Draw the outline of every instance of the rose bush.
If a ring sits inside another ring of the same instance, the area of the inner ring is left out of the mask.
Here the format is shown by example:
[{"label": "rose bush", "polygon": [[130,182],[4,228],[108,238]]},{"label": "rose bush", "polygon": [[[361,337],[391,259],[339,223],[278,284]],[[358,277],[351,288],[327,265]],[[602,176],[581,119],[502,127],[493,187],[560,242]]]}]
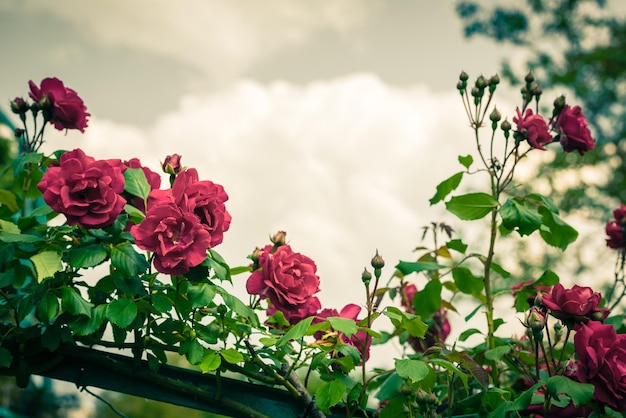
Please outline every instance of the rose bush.
[{"label": "rose bush", "polygon": [[[506,418],[510,416],[615,416],[626,409],[624,328],[619,306],[626,294],[624,228],[624,203],[606,225],[607,246],[618,253],[613,283],[604,296],[590,287],[564,285],[555,271],[547,270],[536,278],[518,277],[500,264],[502,257],[511,265],[511,255],[498,249],[502,237],[537,235],[546,245],[565,251],[579,235],[561,216],[554,201],[538,193],[526,193],[515,181],[516,168],[536,150],[548,150],[550,143],[560,141],[564,152],[588,153],[595,146],[580,108],[568,106],[563,96],[555,100],[550,119],[543,117],[539,102],[543,92],[530,73],[525,79],[520,107],[511,111],[515,127],[491,103],[500,78],[479,76],[471,87],[468,74],[462,73],[457,84],[476,144],[476,154],[457,157],[462,169],[437,185],[431,204],[441,203],[460,221],[486,221],[488,241],[486,246],[464,241],[447,222],[427,225],[414,259],[396,263],[384,280],[385,259],[377,252],[361,274],[363,298],[350,301],[340,311],[323,306],[318,295],[322,288],[314,259],[293,250],[282,230],[250,255],[251,265],[232,267],[216,251],[233,221],[226,207],[228,196],[221,185],[200,178],[197,169],[182,166],[180,154],[168,155],[160,165],[171,187],[161,189],[161,177],[137,159],[96,160],[79,149],[47,155],[38,153],[46,124],[83,131],[89,115],[75,92],[56,79],[45,79],[38,88],[31,83],[31,103],[16,97],[10,107],[25,125],[15,133],[24,151],[3,170],[14,178],[9,188],[0,193],[0,372],[16,376],[17,385],[27,385],[29,376],[76,360],[77,349],[117,348],[132,356],[132,367],[118,367],[104,359],[97,364],[120,377],[119,384],[138,376],[148,382],[232,415],[267,417],[262,402],[246,406],[235,393],[218,393],[226,373],[265,385],[284,388],[279,397],[293,396],[304,415],[318,418],[338,412],[342,416],[416,417],[459,416]],[[214,376],[217,393],[159,372],[169,353],[184,356],[190,365]],[[512,295],[522,332],[498,316],[495,302]],[[464,178],[484,175],[485,191],[459,192]],[[382,345],[385,365],[373,365],[370,350]],[[107,266],[102,278],[89,277],[92,267]],[[248,303],[236,297],[236,285],[247,290]],[[28,130],[27,116],[44,119]],[[469,321],[477,314],[485,315],[475,328]],[[67,221],[48,224],[60,212]],[[462,325],[451,342],[452,323]],[[489,130],[487,144],[481,136],[483,129]],[[35,205],[40,195],[47,204]]]},{"label": "rose bush", "polygon": [[62,154],[58,166],[50,166],[43,176],[37,187],[43,194],[43,199],[54,210],[66,216],[69,225],[79,225],[84,228],[99,228],[111,225],[122,211],[126,201],[121,195],[124,188],[124,177],[120,168],[103,160],[98,161],[87,155],[79,148]]}]

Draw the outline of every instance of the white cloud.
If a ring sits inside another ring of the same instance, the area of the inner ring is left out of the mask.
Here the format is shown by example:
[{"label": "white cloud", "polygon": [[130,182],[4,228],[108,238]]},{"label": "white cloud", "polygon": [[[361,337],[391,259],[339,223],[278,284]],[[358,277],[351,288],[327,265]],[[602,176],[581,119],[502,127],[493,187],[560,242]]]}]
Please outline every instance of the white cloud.
[{"label": "white cloud", "polygon": [[234,220],[219,250],[232,265],[248,264],[245,258],[256,246],[266,245],[269,234],[285,228],[293,248],[316,260],[322,282],[320,297],[328,305],[336,306],[363,300],[360,290],[360,274],[378,248],[387,261],[387,278],[398,260],[410,258],[412,249],[419,243],[422,226],[440,217],[439,211],[429,208],[427,200],[433,195],[436,184],[459,168],[455,155],[470,152],[474,144],[457,94],[439,95],[419,86],[403,90],[392,88],[373,75],[361,74],[300,87],[281,82],[264,85],[247,80],[209,96],[189,96],[182,100],[178,109],[162,117],[152,129],[145,131],[94,118],[84,136],[59,137],[46,144],[50,148],[71,148],[80,146],[96,158],[123,158],[140,157],[144,164],[155,169],[167,154],[181,153],[184,165],[198,168],[201,177],[223,184],[230,196],[228,206]]},{"label": "white cloud", "polygon": [[317,1],[271,0],[256,2],[241,0],[222,1],[216,0],[188,0],[177,2],[166,0],[111,0],[100,2],[87,2],[71,0],[58,0],[54,2],[39,0],[25,2],[14,0],[4,4],[6,10],[14,9],[30,12],[49,12],[73,25],[86,36],[105,46],[136,48],[180,60],[203,70],[219,81],[230,80],[243,72],[257,60],[268,56],[284,47],[303,44],[319,31],[329,30],[343,32],[366,21],[379,7],[379,0],[321,0]]}]

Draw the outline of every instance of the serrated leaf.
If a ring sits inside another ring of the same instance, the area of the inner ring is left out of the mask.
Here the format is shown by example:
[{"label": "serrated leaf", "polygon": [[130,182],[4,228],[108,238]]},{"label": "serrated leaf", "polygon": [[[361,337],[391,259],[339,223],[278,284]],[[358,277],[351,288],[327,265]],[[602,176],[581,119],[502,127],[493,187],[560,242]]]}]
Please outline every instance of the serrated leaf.
[{"label": "serrated leaf", "polygon": [[446,209],[462,220],[475,220],[480,219],[489,214],[492,210],[498,206],[498,202],[490,195],[480,192],[457,196],[453,196],[446,204]]},{"label": "serrated leaf", "polygon": [[460,164],[464,166],[467,169],[469,169],[473,162],[473,158],[472,155],[469,155],[465,156],[458,156],[458,160]]},{"label": "serrated leaf", "polygon": [[441,308],[441,295],[442,285],[439,280],[431,280],[425,285],[424,289],[415,293],[413,300],[413,307],[416,315],[419,315],[424,318],[429,318],[437,311]]},{"label": "serrated leaf", "polygon": [[91,318],[91,312],[94,305],[83,298],[74,288],[67,286],[63,286],[61,291],[62,295],[61,305],[63,310],[72,314],[77,315],[84,315]]},{"label": "serrated leaf", "polygon": [[345,336],[350,337],[354,334],[358,332],[358,327],[355,321],[351,319],[344,318],[338,317],[328,317],[327,320],[335,331],[342,332]]},{"label": "serrated leaf", "polygon": [[401,377],[412,382],[413,383],[417,383],[423,379],[428,375],[429,371],[429,367],[423,362],[418,360],[408,359],[395,359],[395,365],[396,373]]},{"label": "serrated leaf", "polygon": [[58,315],[60,310],[59,305],[58,298],[50,293],[45,293],[42,297],[37,307],[37,313],[38,317],[41,321],[45,323],[49,323]]},{"label": "serrated leaf", "polygon": [[240,352],[233,348],[227,348],[229,349],[224,349],[219,352],[222,358],[227,362],[231,364],[236,364],[242,362],[243,362],[244,358],[243,356]]},{"label": "serrated leaf", "polygon": [[560,394],[566,394],[570,396],[575,406],[586,405],[591,401],[594,391],[594,386],[591,384],[577,382],[564,376],[551,376],[546,383],[546,391],[556,399],[558,399]]},{"label": "serrated leaf", "polygon": [[135,319],[138,311],[135,302],[131,299],[122,298],[120,299],[115,299],[109,303],[106,312],[106,318],[112,323],[123,329],[129,326]]},{"label": "serrated leaf", "polygon": [[464,243],[463,243],[461,239],[454,239],[452,240],[451,240],[446,243],[446,247],[449,249],[454,250],[460,253],[464,254],[467,249],[468,246]]},{"label": "serrated leaf", "polygon": [[195,337],[189,344],[188,349],[186,353],[186,357],[190,364],[194,365],[198,365],[203,361],[205,353],[205,349],[199,342]]},{"label": "serrated leaf", "polygon": [[411,273],[418,273],[424,271],[436,270],[441,269],[447,266],[432,262],[411,262],[401,261],[395,266],[402,274],[407,275]]},{"label": "serrated leaf", "polygon": [[34,266],[37,273],[38,283],[47,278],[53,277],[56,272],[63,270],[63,266],[61,260],[61,255],[55,251],[44,251],[38,254],[33,255],[30,259]]},{"label": "serrated leaf", "polygon": [[347,388],[341,383],[337,381],[329,381],[320,386],[315,393],[315,402],[319,409],[326,414],[330,414],[330,408],[340,402]]},{"label": "serrated leaf", "polygon": [[542,225],[540,229],[540,234],[546,243],[559,249],[564,250],[573,242],[577,239],[578,233],[576,230],[564,221],[557,215],[544,207],[540,207],[539,212],[542,216]]},{"label": "serrated leaf", "polygon": [[201,283],[189,287],[188,292],[189,301],[191,302],[191,308],[207,307],[212,301],[216,294],[216,290],[214,286],[210,284],[206,283]]},{"label": "serrated leaf", "polygon": [[111,264],[124,275],[130,276],[134,276],[144,272],[148,269],[149,264],[145,257],[135,251],[131,244],[125,242],[124,244],[118,245],[111,248]]},{"label": "serrated leaf", "polygon": [[497,361],[501,360],[504,356],[505,355],[510,352],[511,348],[510,346],[499,346],[485,352],[485,356],[488,360]]},{"label": "serrated leaf", "polygon": [[202,373],[207,373],[216,370],[220,367],[221,363],[221,357],[215,352],[211,350],[206,352],[199,366]]},{"label": "serrated leaf", "polygon": [[484,286],[482,277],[475,276],[468,268],[462,267],[457,267],[452,271],[452,275],[455,283],[458,289],[463,293],[473,295],[478,294],[482,291]]},{"label": "serrated leaf", "polygon": [[159,292],[151,295],[151,301],[153,306],[158,312],[162,313],[166,313],[170,311],[173,306],[172,301],[164,294]]},{"label": "serrated leaf", "polygon": [[85,336],[90,335],[94,333],[101,327],[105,320],[107,306],[106,304],[102,304],[97,306],[93,309],[91,313],[91,317],[81,316],[71,323],[70,327],[74,334],[80,336]]},{"label": "serrated leaf", "polygon": [[124,190],[130,194],[136,196],[140,197],[141,199],[146,200],[151,190],[151,188],[142,169],[140,168],[132,169],[134,168],[127,168],[124,172],[124,177],[125,181]]},{"label": "serrated leaf", "polygon": [[528,235],[537,230],[541,226],[542,218],[534,207],[528,207],[515,199],[509,199],[500,207],[499,211],[504,227],[510,230],[516,230],[521,236]]},{"label": "serrated leaf", "polygon": [[449,194],[456,189],[459,185],[462,179],[464,172],[458,172],[447,179],[443,181],[436,186],[436,192],[434,196],[429,200],[431,206],[443,200]]},{"label": "serrated leaf", "polygon": [[288,329],[288,330],[280,339],[277,343],[275,347],[279,347],[287,343],[292,340],[298,340],[305,336],[309,327],[313,321],[314,317],[309,317],[302,320],[295,325]]},{"label": "serrated leaf", "polygon": [[79,247],[73,247],[70,252],[69,257],[69,265],[76,268],[87,268],[94,267],[104,262],[108,256],[108,252],[106,248],[98,245],[89,245],[91,246]]}]

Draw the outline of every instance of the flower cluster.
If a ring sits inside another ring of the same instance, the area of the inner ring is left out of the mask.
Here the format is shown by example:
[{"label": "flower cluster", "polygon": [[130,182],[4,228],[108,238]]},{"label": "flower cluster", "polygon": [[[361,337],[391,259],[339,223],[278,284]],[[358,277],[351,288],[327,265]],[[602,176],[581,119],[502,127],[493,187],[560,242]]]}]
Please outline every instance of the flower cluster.
[{"label": "flower cluster", "polygon": [[130,231],[134,238],[137,246],[142,249],[153,252],[155,256],[154,263],[157,270],[162,273],[174,275],[184,274],[192,267],[199,266],[206,258],[208,249],[214,247],[223,241],[223,234],[229,229],[231,217],[225,207],[228,197],[222,186],[209,181],[200,181],[196,170],[192,168],[178,173],[170,190],[152,190],[148,197],[146,217],[140,224],[132,226]]}]

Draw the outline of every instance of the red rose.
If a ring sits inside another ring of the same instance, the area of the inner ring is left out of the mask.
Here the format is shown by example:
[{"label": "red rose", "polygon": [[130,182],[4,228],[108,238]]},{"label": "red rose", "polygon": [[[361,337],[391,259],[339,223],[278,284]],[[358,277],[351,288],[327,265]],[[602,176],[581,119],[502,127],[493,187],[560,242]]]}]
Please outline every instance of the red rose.
[{"label": "red rose", "polygon": [[258,295],[263,299],[268,298],[273,306],[284,313],[286,317],[291,313],[303,311],[308,312],[313,310],[306,305],[316,305],[320,303],[313,295],[319,291],[319,278],[316,274],[316,266],[313,260],[299,253],[294,252],[289,245],[279,246],[272,254],[273,246],[269,245],[257,252],[258,258],[256,262],[257,268],[248,279],[246,287],[249,294]]},{"label": "red rose", "polygon": [[206,258],[207,250],[210,246],[211,240],[209,232],[201,225],[200,220],[195,214],[183,210],[173,202],[163,201],[149,207],[146,217],[140,224],[132,226],[130,231],[135,240],[135,244],[140,248],[155,253],[154,266],[160,273],[175,275],[180,275],[188,272],[189,268],[201,264]]},{"label": "red rose", "polygon": [[626,204],[621,204],[620,208],[614,210],[614,220],[608,221],[605,229],[608,236],[607,240],[607,246],[613,249],[626,249],[626,238],[624,231],[626,228]]},{"label": "red rose", "polygon": [[[447,317],[447,310],[441,309],[436,312],[428,323],[428,329],[423,338],[419,338],[411,336],[408,338],[408,342],[416,352],[424,352],[426,349],[435,345],[444,343],[451,331],[451,325]],[[413,284],[409,284],[402,289],[401,296],[402,296],[401,303],[408,313],[414,313],[413,303],[413,299],[418,288]]]},{"label": "red rose", "polygon": [[560,131],[560,141],[563,147],[566,152],[578,151],[581,156],[585,152],[595,148],[595,139],[591,136],[586,119],[579,106],[571,107],[567,104],[559,114],[557,121],[557,125]]},{"label": "red rose", "polygon": [[551,314],[557,318],[565,320],[572,319],[576,321],[585,321],[591,318],[597,320],[606,318],[610,312],[605,308],[598,308],[602,298],[600,293],[594,292],[592,288],[575,285],[570,289],[566,289],[559,283],[554,285],[551,293],[543,296],[542,303],[545,307],[549,309]]},{"label": "red rose", "polygon": [[[348,304],[339,312],[335,309],[325,309],[318,313],[312,323],[318,323],[323,321],[330,317],[339,317],[354,320],[357,324],[359,321],[357,318],[361,309],[358,305],[352,304]],[[361,354],[361,358],[365,357],[365,361],[369,360],[371,342],[371,338],[367,338],[367,333],[364,331],[359,331],[348,338],[348,337],[341,333],[339,335],[342,341],[357,348]],[[322,332],[315,333],[315,338],[319,340],[324,336]]]},{"label": "red rose", "polygon": [[618,411],[626,411],[626,365],[626,334],[617,334],[615,328],[609,324],[602,324],[596,321],[591,321],[577,326],[574,341],[575,350],[578,357],[575,367],[575,376],[581,383],[590,383],[594,385],[594,399]]},{"label": "red rose", "polygon": [[148,199],[148,209],[157,201],[165,199],[171,201],[186,211],[192,212],[199,218],[202,225],[210,234],[210,247],[214,247],[223,241],[223,235],[229,228],[232,219],[225,206],[228,196],[222,186],[209,181],[199,181],[197,171],[193,168],[181,172],[174,181],[170,190],[153,190]]},{"label": "red rose", "polygon": [[83,101],[74,90],[64,86],[63,82],[56,78],[45,78],[41,83],[40,89],[33,81],[29,81],[30,91],[29,95],[35,101],[42,105],[44,111],[49,108],[50,112],[51,122],[57,130],[70,129],[77,129],[83,132],[87,126],[87,119],[90,115]]},{"label": "red rose", "polygon": [[[309,298],[308,302],[302,305],[286,306],[280,309],[286,321],[293,325],[306,318],[316,315],[321,308],[321,303],[317,297],[314,296]],[[267,314],[271,316],[280,310],[271,304],[268,308]]]},{"label": "red rose", "polygon": [[88,156],[79,148],[61,155],[59,166],[49,166],[38,185],[38,189],[43,193],[43,199],[54,210],[65,215],[69,225],[79,225],[84,228],[98,228],[107,226],[113,223],[124,207],[126,200],[120,196],[124,188],[124,178],[121,169],[110,164],[103,160],[97,161],[93,158]]},{"label": "red rose", "polygon": [[531,109],[527,109],[523,116],[519,108],[517,110],[516,108],[517,116],[512,119],[517,125],[517,131],[521,133],[523,139],[527,139],[530,146],[536,149],[546,150],[543,145],[553,142],[553,139],[549,132],[549,129],[547,123],[541,115],[535,115]]}]

